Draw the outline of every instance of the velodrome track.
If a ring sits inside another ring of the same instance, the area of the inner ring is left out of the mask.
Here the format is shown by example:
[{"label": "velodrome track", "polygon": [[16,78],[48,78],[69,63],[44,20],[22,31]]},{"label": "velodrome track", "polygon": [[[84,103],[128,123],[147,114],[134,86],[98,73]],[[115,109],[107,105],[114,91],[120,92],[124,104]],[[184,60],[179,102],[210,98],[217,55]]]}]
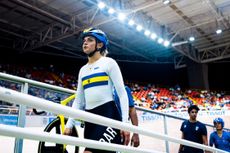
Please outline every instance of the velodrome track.
[{"label": "velodrome track", "polygon": [[[163,120],[161,117],[151,116],[147,118],[142,118],[144,117],[140,115],[141,113],[140,111],[139,114],[139,118],[140,126],[146,129],[149,129],[155,132],[164,133],[164,129]],[[166,151],[165,145],[165,141],[145,136],[140,135],[141,143],[140,148],[151,149],[164,152]],[[219,112],[221,113],[212,114],[209,116],[198,116],[198,120],[208,124],[212,124],[213,119],[217,117],[220,117],[224,119],[226,128],[230,129],[230,111],[226,109],[225,113]],[[171,136],[175,137],[180,138],[181,135],[180,128],[182,121],[176,119],[168,118],[167,119],[167,125],[168,135]],[[14,151],[14,138],[8,137],[0,136],[0,153],[13,153]],[[24,140],[23,147],[23,153],[37,153],[38,141],[26,140]],[[169,142],[169,147],[170,153],[176,153],[178,150],[179,144]],[[27,123],[27,124],[31,130],[36,131],[41,131],[43,130],[45,125],[38,127],[33,127],[33,122],[31,122],[32,120],[28,121],[32,123]],[[209,127],[207,127],[208,132],[208,136],[213,130],[213,128]],[[69,153],[73,152],[73,147],[69,147]],[[81,138],[82,136],[82,129],[80,129],[80,134],[79,132]],[[79,151],[82,152],[83,148]]]},{"label": "velodrome track", "polygon": [[[142,133],[147,136],[140,136],[141,144],[139,148],[144,149],[149,149],[154,152],[157,151],[162,152],[166,151],[165,143],[162,139],[164,134],[164,121],[163,117],[158,115],[145,112],[138,111],[139,124],[140,128],[135,129]],[[53,103],[49,103],[50,101],[23,94],[9,89],[1,88],[1,99],[5,101],[12,102],[16,102],[34,108],[50,111],[57,114],[62,112],[67,115],[72,116],[76,117],[74,113],[78,114],[77,117],[82,116],[81,120],[82,119],[88,121],[92,119],[87,116],[93,116],[98,122],[102,122],[107,125],[108,123],[105,119],[100,121],[98,117],[92,115],[86,116],[87,112],[79,112],[75,110],[72,112],[71,108],[66,107],[62,109],[60,105]],[[198,120],[208,124],[212,124],[213,119],[217,117],[222,117],[225,121],[226,125],[225,127],[229,129],[230,127],[230,111],[227,107],[225,110],[209,111],[200,111],[198,115]],[[44,118],[47,118],[47,116],[36,116],[26,116],[26,127],[29,131],[25,131],[31,133],[31,130],[36,132],[43,131],[44,127],[49,123],[44,122]],[[167,116],[166,122],[167,124],[168,136],[174,138],[174,140],[175,142],[186,143],[179,140],[175,140],[176,139],[180,139],[181,135],[180,130],[181,120],[173,119],[169,119]],[[14,153],[14,138],[0,136],[0,153]],[[23,153],[36,153],[37,151],[38,141],[24,140]],[[59,87],[55,87],[42,83],[30,80],[12,76],[4,74],[0,74],[4,77],[10,78],[14,80],[19,80],[28,82],[32,84],[39,84],[53,89],[64,90]],[[169,143],[169,152],[171,153],[178,152],[178,144]],[[179,117],[188,118],[187,112],[175,112],[170,115],[175,115]],[[2,127],[2,131],[7,131],[1,135],[8,135],[9,130],[7,128],[12,129],[8,127],[4,129]],[[112,121],[109,121],[117,127],[123,127],[123,126],[116,124]],[[208,136],[213,130],[212,128],[208,128]],[[150,135],[154,137],[158,137],[158,139],[146,137]],[[74,93],[74,91],[68,90],[67,92]],[[129,129],[133,129],[135,128],[130,125]],[[166,135],[163,139],[167,139]],[[18,101],[14,101],[15,98]],[[199,147],[204,147],[200,145]]]}]

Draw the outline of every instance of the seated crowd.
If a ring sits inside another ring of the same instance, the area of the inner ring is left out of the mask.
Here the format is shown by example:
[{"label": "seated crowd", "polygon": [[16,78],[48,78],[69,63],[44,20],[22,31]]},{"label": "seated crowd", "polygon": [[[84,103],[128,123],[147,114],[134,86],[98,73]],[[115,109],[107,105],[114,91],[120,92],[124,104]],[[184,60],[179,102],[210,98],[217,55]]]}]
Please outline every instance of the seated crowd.
[{"label": "seated crowd", "polygon": [[[130,87],[133,96],[135,100],[136,105],[150,109],[164,111],[187,111],[187,108],[192,104],[198,105],[201,110],[211,110],[230,109],[230,97],[223,92],[190,89],[182,90],[179,85],[169,88],[161,87],[151,84],[136,83],[130,82],[126,84]],[[5,65],[0,65],[0,72],[2,72],[42,82],[63,87],[71,89],[76,90],[77,84],[77,76],[70,75],[56,70],[53,65],[48,65],[50,66],[46,68],[42,67],[37,67],[29,68],[18,65],[16,66],[7,64]],[[29,89],[29,94],[35,96],[39,97],[55,102],[65,99],[68,95],[63,94],[36,87],[31,86]],[[20,91],[21,85],[13,82],[9,82],[0,80],[0,86],[4,86],[12,89]]]},{"label": "seated crowd", "polygon": [[173,88],[169,88],[155,87],[155,85],[151,85],[149,84],[146,86],[141,86],[136,83],[132,84],[130,84],[131,89],[136,102],[136,105],[141,106],[155,110],[173,111],[177,110],[184,111],[182,110],[187,111],[187,109],[191,104],[195,104],[198,105],[201,110],[213,110],[226,109],[230,109],[230,96],[224,94],[226,93],[222,92],[216,92],[204,90],[192,89],[185,90],[183,91],[178,85]]}]

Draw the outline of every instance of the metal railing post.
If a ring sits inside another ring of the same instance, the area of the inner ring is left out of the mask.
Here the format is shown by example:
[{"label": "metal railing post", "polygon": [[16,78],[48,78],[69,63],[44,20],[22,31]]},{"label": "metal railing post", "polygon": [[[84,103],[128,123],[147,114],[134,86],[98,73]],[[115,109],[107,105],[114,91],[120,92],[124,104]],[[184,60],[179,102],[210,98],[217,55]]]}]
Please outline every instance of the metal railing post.
[{"label": "metal railing post", "polygon": [[[25,127],[26,113],[26,106],[24,105],[20,105],[19,108],[18,116],[17,125],[19,127]],[[22,153],[23,145],[23,139],[20,139],[16,138],[15,141],[14,153]],[[28,91],[28,83],[24,83],[26,84],[22,85],[21,91],[22,93],[26,93],[27,95]]]},{"label": "metal railing post", "polygon": [[[166,116],[165,115],[163,116],[164,122],[164,134],[167,135],[168,134],[167,129],[167,125]],[[169,143],[166,139],[165,144],[166,148],[166,152],[169,153]]]}]

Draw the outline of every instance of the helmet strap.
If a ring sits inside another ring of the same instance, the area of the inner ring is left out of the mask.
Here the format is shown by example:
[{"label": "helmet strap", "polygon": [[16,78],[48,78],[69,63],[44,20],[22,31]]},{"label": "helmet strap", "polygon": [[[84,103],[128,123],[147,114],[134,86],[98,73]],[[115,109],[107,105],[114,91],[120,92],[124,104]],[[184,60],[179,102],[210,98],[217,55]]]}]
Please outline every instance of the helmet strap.
[{"label": "helmet strap", "polygon": [[88,54],[88,57],[92,57],[97,51],[96,48],[95,50]]},{"label": "helmet strap", "polygon": [[88,56],[88,57],[92,57],[96,52],[101,50],[102,49],[98,49],[97,46],[98,43],[96,39],[96,41],[95,50],[89,53]]}]

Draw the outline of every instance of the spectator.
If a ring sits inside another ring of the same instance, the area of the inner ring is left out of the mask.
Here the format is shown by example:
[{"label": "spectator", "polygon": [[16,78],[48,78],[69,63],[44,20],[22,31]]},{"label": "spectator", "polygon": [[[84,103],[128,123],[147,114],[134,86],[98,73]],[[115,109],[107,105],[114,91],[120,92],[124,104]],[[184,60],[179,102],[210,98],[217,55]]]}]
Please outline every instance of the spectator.
[{"label": "spectator", "polygon": [[[196,120],[199,109],[198,106],[194,105],[192,105],[188,108],[189,120],[185,120],[182,124],[180,129],[182,133],[182,137],[180,138],[187,140],[197,143],[204,144],[204,145],[208,145],[207,135],[207,131],[206,126],[202,123]],[[183,145],[180,145],[179,152],[180,153],[203,153],[203,150],[196,148],[191,147]]]}]

